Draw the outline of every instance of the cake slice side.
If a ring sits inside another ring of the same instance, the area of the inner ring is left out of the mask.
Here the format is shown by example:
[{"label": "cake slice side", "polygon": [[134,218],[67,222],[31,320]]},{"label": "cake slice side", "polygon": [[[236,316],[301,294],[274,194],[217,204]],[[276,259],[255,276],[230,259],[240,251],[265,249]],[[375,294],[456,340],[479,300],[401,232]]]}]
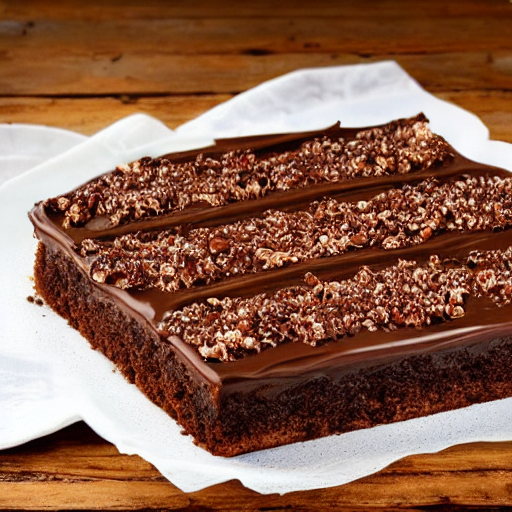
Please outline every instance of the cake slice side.
[{"label": "cake slice side", "polygon": [[[305,371],[296,368],[286,376],[252,378],[221,375],[222,384],[205,379],[168,339],[160,335],[135,313],[122,307],[77,268],[69,257],[60,250],[41,243],[37,253],[36,270],[37,289],[51,307],[78,329],[91,345],[112,360],[126,377],[178,422],[197,444],[217,455],[232,456],[242,453],[422,416],[467,406],[476,403],[512,396],[510,373],[512,366],[512,342],[510,322],[501,329],[487,331],[447,347],[425,346],[409,353],[372,354],[363,360],[330,362],[321,368]],[[295,358],[300,359],[300,351],[295,351]]]}]

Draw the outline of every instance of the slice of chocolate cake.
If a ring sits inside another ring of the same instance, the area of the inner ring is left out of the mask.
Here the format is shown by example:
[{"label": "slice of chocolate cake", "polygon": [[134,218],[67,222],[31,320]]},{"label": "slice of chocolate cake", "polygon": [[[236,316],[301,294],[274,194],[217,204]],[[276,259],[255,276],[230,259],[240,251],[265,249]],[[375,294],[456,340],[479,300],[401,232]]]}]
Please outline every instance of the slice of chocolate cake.
[{"label": "slice of chocolate cake", "polygon": [[213,453],[228,456],[454,409],[476,403],[512,396],[512,176],[507,171],[467,160],[429,129],[426,117],[420,115],[376,127],[349,130],[336,125],[323,131],[219,140],[212,148],[136,161],[99,177],[70,192],[37,204],[29,214],[40,242],[35,263],[36,287],[47,303],[119,367],[127,378],[182,425],[198,444]]}]

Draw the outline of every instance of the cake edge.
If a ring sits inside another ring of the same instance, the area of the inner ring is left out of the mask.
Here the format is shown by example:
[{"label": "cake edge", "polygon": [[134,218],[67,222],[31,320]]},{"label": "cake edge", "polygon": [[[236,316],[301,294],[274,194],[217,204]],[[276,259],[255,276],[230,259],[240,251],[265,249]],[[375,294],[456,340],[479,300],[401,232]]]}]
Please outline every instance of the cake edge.
[{"label": "cake edge", "polygon": [[[167,340],[158,335],[150,323],[116,304],[115,300],[94,283],[58,245],[39,242],[35,264],[35,287],[48,305],[64,318],[87,339],[92,348],[100,351],[117,366],[128,381],[136,385],[148,398],[174,418],[194,440],[196,444],[216,455],[231,456],[282,445],[419,417],[512,396],[512,382],[509,377],[512,360],[512,336],[484,340],[470,347],[461,347],[440,352],[409,355],[363,372],[356,367],[336,383],[321,373],[315,378],[293,383],[283,390],[282,381],[278,385],[268,378],[249,389],[222,395],[222,388],[201,377]],[[117,334],[123,330],[123,339]]]}]

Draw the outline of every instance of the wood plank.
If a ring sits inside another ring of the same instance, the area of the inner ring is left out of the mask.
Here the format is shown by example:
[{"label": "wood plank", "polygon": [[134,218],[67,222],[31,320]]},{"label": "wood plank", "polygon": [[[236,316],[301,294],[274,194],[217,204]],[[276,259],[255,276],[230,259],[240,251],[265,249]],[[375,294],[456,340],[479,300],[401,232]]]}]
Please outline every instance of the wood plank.
[{"label": "wood plank", "polygon": [[510,14],[510,7],[506,1],[494,0],[483,2],[479,0],[458,0],[454,2],[437,2],[430,0],[417,0],[405,3],[400,0],[345,0],[341,3],[337,0],[316,0],[312,2],[298,2],[294,0],[254,0],[250,2],[241,2],[237,0],[189,0],[185,2],[168,2],[160,0],[146,0],[142,2],[134,0],[89,0],[86,4],[81,0],[47,0],[43,3],[39,0],[1,0],[0,5],[0,17],[21,20],[54,19],[87,19],[91,20],[124,19],[161,19],[167,17],[211,18],[230,17],[306,17],[318,16],[328,18],[341,15],[349,17],[373,17],[380,19],[431,17],[435,19],[468,15],[481,16],[501,16]]},{"label": "wood plank", "polygon": [[490,139],[512,143],[512,93],[503,91],[476,91],[472,92],[462,91],[454,91],[452,92],[440,92],[436,94],[441,99],[452,102],[476,114],[490,130]]},{"label": "wood plank", "polygon": [[322,17],[258,18],[164,18],[156,20],[140,19],[99,20],[93,23],[88,20],[44,20],[30,21],[0,20],[0,47],[13,59],[33,51],[37,55],[42,48],[47,52],[65,52],[69,58],[72,54],[88,56],[107,54],[118,56],[151,52],[179,55],[217,54],[333,53],[383,55],[470,51],[475,52],[488,52],[511,49],[510,28],[512,21],[512,8],[508,14],[498,17],[464,16],[453,18],[441,18],[435,21],[424,15],[412,20],[408,18],[395,18],[383,24],[375,15],[358,17],[336,16],[326,19]]},{"label": "wood plank", "polygon": [[68,98],[0,97],[0,123],[19,123],[40,124],[63,128],[81,133],[85,135],[91,135],[108,126],[115,121],[131,114],[138,113],[144,113],[154,116],[166,124],[169,128],[174,129],[219,104],[230,99],[232,95],[220,94],[218,95],[187,95],[156,97],[133,97],[125,96],[97,98]]},{"label": "wood plank", "polygon": [[420,475],[426,472],[439,472],[442,466],[442,471],[464,472],[473,471],[512,471],[512,442],[474,442],[450,447],[437,453],[423,454],[407,457],[388,466],[382,473],[393,475],[410,473]]},{"label": "wood plank", "polygon": [[12,509],[37,510],[43,509],[48,510],[103,510],[107,508],[115,510],[131,510],[150,509],[162,507],[170,509],[181,509],[188,506],[190,502],[186,496],[174,487],[166,483],[158,482],[117,481],[109,480],[80,482],[58,480],[60,481],[49,481],[31,482],[29,489],[26,482],[6,484],[0,481],[0,507]]},{"label": "wood plank", "polygon": [[[0,66],[0,95],[76,95],[125,93],[130,94],[235,93],[286,72],[299,68],[373,61],[393,57],[431,90],[512,89],[512,50],[509,30],[512,20],[512,7],[504,8],[501,2],[476,2],[467,0],[446,5],[436,2],[417,2],[402,10],[396,1],[368,2],[366,10],[356,6],[357,2],[340,3],[326,2],[307,17],[293,16],[281,19],[273,11],[250,18],[244,9],[238,10],[232,1],[225,0],[215,15],[210,13],[205,2],[197,0],[190,8],[183,5],[144,3],[140,13],[138,4],[110,0],[103,8],[113,16],[101,17],[103,6],[88,5],[84,12],[73,2],[52,2],[3,2],[0,6]],[[159,13],[159,19],[144,16],[144,8],[149,13]],[[194,5],[203,17],[192,16]],[[293,4],[289,2],[284,7],[290,15]],[[260,4],[267,7],[271,4],[266,0]],[[133,8],[138,15],[127,15]]]},{"label": "wood plank", "polygon": [[[445,474],[423,478],[419,481],[402,481],[395,478],[380,478],[356,487],[349,484],[344,489],[336,488],[282,496],[272,495],[268,496],[252,495],[237,482],[211,487],[208,493],[203,492],[186,495],[166,482],[143,482],[106,480],[85,482],[46,481],[30,483],[30,493],[26,483],[0,483],[0,507],[12,509],[37,510],[111,510],[148,510],[162,508],[168,510],[271,510],[298,509],[314,511],[358,509],[363,510],[374,510],[392,507],[407,510],[428,507],[455,505],[467,507],[479,507],[510,506],[512,502],[505,478],[510,478],[510,474],[503,476],[499,474],[479,475],[455,479]],[[455,485],[458,492],[452,493]]]},{"label": "wood plank", "polygon": [[[106,127],[116,120],[134,113],[146,113],[159,119],[172,129],[177,127],[219,104],[230,99],[232,95],[222,94],[214,95],[185,95],[150,97],[138,97],[66,98],[0,97],[0,123],[31,123],[59,127],[90,135]],[[492,91],[456,91],[436,93],[440,98],[454,103],[476,114],[490,129],[491,138],[512,143],[512,92]]]},{"label": "wood plank", "polygon": [[78,423],[62,431],[19,447],[0,452],[0,507],[31,509],[119,509],[132,510],[157,508],[199,510],[206,508],[210,510],[276,510],[299,507],[308,510],[365,510],[400,509],[413,510],[450,504],[456,506],[512,506],[512,442],[492,443],[473,443],[450,448],[439,453],[411,456],[396,462],[378,473],[343,486],[326,489],[265,496],[245,488],[237,481],[231,481],[193,493],[185,494],[168,482],[149,464],[136,456],[120,455],[113,446],[102,440],[83,423]]},{"label": "wood plank", "polygon": [[[351,64],[383,60],[387,56],[376,56],[369,58],[346,54],[289,54],[254,56],[248,55],[198,55],[193,58],[183,55],[170,55],[163,53],[139,53],[118,55],[110,54],[82,56],[42,49],[37,55],[23,54],[0,58],[0,95],[46,95],[51,96],[76,95],[221,93],[231,94],[246,90],[267,80],[301,68]],[[512,90],[512,51],[491,53],[481,52],[431,54],[420,56],[405,55],[395,56],[396,60],[412,76],[430,91],[465,90]],[[27,77],[27,68],[31,74]]]}]

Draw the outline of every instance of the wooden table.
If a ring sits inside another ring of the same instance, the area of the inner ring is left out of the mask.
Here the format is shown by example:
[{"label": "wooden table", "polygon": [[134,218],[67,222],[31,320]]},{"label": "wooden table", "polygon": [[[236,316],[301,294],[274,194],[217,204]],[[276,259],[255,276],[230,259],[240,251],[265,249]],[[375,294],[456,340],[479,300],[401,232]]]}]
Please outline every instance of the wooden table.
[{"label": "wooden table", "polygon": [[[395,59],[429,91],[474,112],[489,126],[492,138],[512,142],[512,3],[507,0],[438,2],[434,0],[349,2],[321,0],[303,4],[298,0],[265,0],[243,4],[235,0],[182,2],[101,0],[79,1],[0,0],[0,122],[34,123],[61,127],[90,134],[133,112],[147,112],[173,128],[260,82],[298,68]],[[278,510],[289,508],[308,510],[473,510],[512,510],[512,442],[472,444],[454,447],[437,454],[409,457],[357,482],[329,489],[262,497],[234,481],[186,495],[164,479],[150,464],[135,456],[124,456],[83,424],[79,423],[58,433],[0,453],[0,509],[38,510],[85,509],[143,510],[158,509],[187,510]]]}]

